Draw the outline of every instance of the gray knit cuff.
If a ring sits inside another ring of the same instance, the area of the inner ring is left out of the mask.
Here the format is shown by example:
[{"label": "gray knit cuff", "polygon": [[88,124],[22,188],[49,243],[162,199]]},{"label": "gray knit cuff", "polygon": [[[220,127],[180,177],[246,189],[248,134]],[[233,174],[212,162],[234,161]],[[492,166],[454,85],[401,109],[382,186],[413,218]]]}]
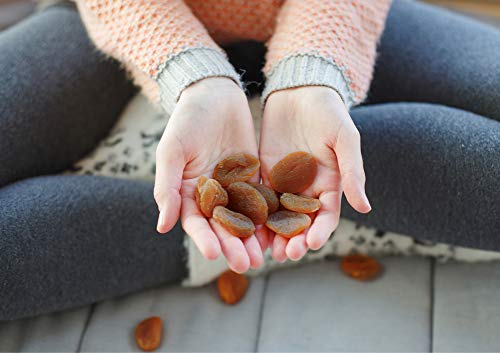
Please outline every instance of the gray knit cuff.
[{"label": "gray knit cuff", "polygon": [[157,78],[160,90],[161,105],[166,112],[170,114],[174,109],[175,105],[184,89],[193,83],[208,77],[227,77],[232,79],[241,87],[240,77],[232,66],[228,61],[224,54],[214,49],[201,48],[191,48],[173,56],[163,65]]},{"label": "gray knit cuff", "polygon": [[345,76],[344,72],[335,63],[324,58],[313,54],[299,54],[287,57],[279,62],[271,71],[267,76],[266,85],[262,95],[262,104],[264,105],[270,94],[276,91],[290,88],[315,85],[318,86],[327,86],[337,91],[343,100],[348,110],[355,104],[354,95],[349,86],[349,81]]}]

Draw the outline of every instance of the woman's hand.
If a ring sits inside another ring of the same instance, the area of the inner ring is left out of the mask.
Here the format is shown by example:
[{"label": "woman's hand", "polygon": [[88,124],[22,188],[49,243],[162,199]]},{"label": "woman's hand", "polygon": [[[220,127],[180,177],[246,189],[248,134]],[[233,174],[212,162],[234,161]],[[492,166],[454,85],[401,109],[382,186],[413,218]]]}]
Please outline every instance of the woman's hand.
[{"label": "woman's hand", "polygon": [[354,209],[362,213],[366,213],[372,210],[364,190],[365,179],[360,146],[360,136],[343,103],[337,92],[330,88],[317,86],[308,86],[278,91],[270,95],[265,106],[261,131],[260,156],[262,177],[265,184],[270,185],[268,177],[271,169],[277,162],[291,152],[304,151],[311,153],[318,161],[318,174],[313,184],[303,194],[321,199],[322,207],[316,214],[309,229],[302,234],[289,239],[276,235],[272,238],[272,254],[276,261],[283,262],[287,257],[293,260],[297,260],[303,257],[309,248],[316,250],[323,246],[337,226],[339,221],[342,191]]},{"label": "woman's hand", "polygon": [[[250,267],[257,268],[263,263],[262,249],[267,248],[267,233],[261,225],[255,235],[242,240],[233,236],[213,220],[207,220],[199,210],[195,201],[194,194],[198,178],[202,175],[212,177],[213,169],[218,162],[229,155],[238,152],[244,152],[257,156],[258,152],[252,119],[245,93],[229,78],[207,78],[192,85],[183,91],[159,143],[156,155],[156,175],[154,195],[160,211],[157,229],[159,233],[166,233],[174,226],[180,215],[183,228],[191,237],[205,258],[216,259],[222,250],[230,268],[237,272],[246,272]],[[258,182],[261,176],[255,174],[253,181]]]}]

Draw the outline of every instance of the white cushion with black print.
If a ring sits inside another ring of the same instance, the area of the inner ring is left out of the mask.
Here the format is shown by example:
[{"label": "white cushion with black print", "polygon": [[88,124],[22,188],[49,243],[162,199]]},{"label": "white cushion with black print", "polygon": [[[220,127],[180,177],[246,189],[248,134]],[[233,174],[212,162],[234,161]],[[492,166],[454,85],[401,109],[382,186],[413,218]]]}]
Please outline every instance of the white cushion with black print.
[{"label": "white cushion with black print", "polygon": [[[90,155],[75,164],[74,169],[67,173],[84,174],[153,181],[155,169],[155,151],[168,118],[153,106],[142,95],[138,95],[130,102],[108,137],[104,139]],[[464,248],[437,243],[423,242],[405,235],[380,231],[360,225],[346,219],[341,219],[338,229],[323,248],[315,252],[309,252],[298,264],[333,256],[341,256],[355,252],[378,256],[385,255],[417,255],[434,257],[440,261],[454,260],[469,262],[487,261],[500,259],[500,253]],[[191,274],[184,284],[192,287],[208,283],[226,268],[224,258],[210,262],[203,259],[190,239],[185,237],[189,255],[188,263]],[[249,101],[257,130],[260,126],[260,107],[258,97]],[[273,268],[294,265],[298,263],[287,262],[283,266],[272,261],[270,254],[266,252],[266,265],[255,274],[259,274]]]}]

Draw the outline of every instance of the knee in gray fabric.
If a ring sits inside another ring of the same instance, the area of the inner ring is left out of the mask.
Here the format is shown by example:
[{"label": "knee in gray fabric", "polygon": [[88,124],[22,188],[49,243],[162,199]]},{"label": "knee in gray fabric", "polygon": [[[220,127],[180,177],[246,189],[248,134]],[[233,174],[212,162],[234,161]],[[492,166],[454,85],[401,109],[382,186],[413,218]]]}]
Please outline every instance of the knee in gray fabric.
[{"label": "knee in gray fabric", "polygon": [[471,247],[499,250],[498,230],[500,226],[497,203],[500,198],[500,165],[498,161],[500,150],[500,123],[462,110],[438,105],[413,103],[395,103],[360,107],[352,111],[353,118],[361,133],[363,156],[367,179],[366,188],[374,210],[368,215],[357,214],[345,203],[343,209],[343,215],[356,220],[385,230],[398,232],[431,240]]}]

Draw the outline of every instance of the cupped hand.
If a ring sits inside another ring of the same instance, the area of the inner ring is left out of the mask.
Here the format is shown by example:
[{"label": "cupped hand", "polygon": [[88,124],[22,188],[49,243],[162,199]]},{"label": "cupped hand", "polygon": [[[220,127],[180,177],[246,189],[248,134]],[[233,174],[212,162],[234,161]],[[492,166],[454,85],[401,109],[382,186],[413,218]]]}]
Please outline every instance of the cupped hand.
[{"label": "cupped hand", "polygon": [[312,224],[305,232],[290,239],[277,235],[270,235],[273,256],[276,261],[282,262],[289,258],[296,261],[304,256],[308,249],[317,250],[323,246],[339,223],[341,199],[343,191],[353,208],[362,213],[370,212],[371,208],[364,189],[365,179],[360,144],[360,136],[340,96],[332,88],[317,86],[308,86],[274,92],[269,97],[265,105],[261,130],[260,149],[261,172],[264,183],[269,185],[269,172],[276,163],[288,154],[297,151],[310,152],[318,161],[318,171],[315,182],[302,194],[320,199],[322,206],[313,218]]},{"label": "cupped hand", "polygon": [[[207,220],[197,207],[194,196],[198,178],[203,175],[211,177],[215,166],[219,161],[231,154],[238,152],[244,152],[257,156],[258,152],[252,119],[245,93],[229,78],[207,78],[190,86],[183,91],[159,143],[156,154],[156,173],[154,195],[160,211],[157,229],[159,233],[165,233],[172,229],[180,216],[183,228],[193,240],[204,257],[208,259],[216,259],[222,251],[231,269],[237,272],[244,272],[250,268],[258,268],[263,262],[263,249],[267,248],[267,231],[261,226],[250,238],[242,239],[233,236],[213,220]],[[260,176],[254,175],[253,180],[258,183]]]}]

